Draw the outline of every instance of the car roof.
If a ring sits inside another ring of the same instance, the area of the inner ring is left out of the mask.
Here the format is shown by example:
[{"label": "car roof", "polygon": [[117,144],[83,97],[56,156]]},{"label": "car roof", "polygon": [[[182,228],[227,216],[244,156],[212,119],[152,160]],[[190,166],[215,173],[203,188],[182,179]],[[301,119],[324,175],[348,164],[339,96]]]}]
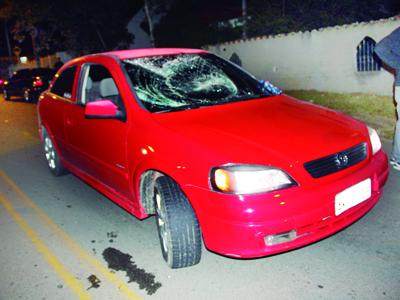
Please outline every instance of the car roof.
[{"label": "car roof", "polygon": [[14,72],[14,76],[15,74],[34,75],[53,74],[55,73],[53,69],[47,68],[26,68],[22,69],[19,69]]},{"label": "car roof", "polygon": [[16,72],[24,71],[28,72],[43,71],[53,70],[49,68],[23,68],[21,69],[16,70]]},{"label": "car roof", "polygon": [[208,53],[207,51],[199,49],[177,48],[141,48],[137,49],[134,49],[114,51],[101,53],[101,54],[110,55],[114,56],[121,60],[132,58],[146,57],[151,56],[173,55],[178,54],[189,54]]}]

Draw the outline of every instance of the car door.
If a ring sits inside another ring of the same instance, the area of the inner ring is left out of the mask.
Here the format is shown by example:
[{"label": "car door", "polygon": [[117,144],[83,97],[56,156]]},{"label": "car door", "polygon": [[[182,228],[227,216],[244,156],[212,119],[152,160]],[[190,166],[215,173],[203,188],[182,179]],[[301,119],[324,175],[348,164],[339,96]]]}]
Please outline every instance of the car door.
[{"label": "car door", "polygon": [[27,85],[28,80],[31,79],[31,71],[26,69],[21,69],[23,70],[16,71],[10,79],[8,85],[8,94],[11,96],[19,96],[23,95],[23,90]]},{"label": "car door", "polygon": [[124,102],[115,80],[110,71],[105,65],[92,63],[82,64],[77,93],[77,103],[74,105],[70,105],[66,117],[66,134],[71,153],[71,159],[74,165],[78,168],[106,186],[114,192],[125,197],[129,197],[128,173],[126,151],[128,127],[126,120],[108,119],[91,119],[85,118],[85,106],[88,102],[97,101],[111,100],[117,105],[119,110],[126,114]]},{"label": "car door", "polygon": [[75,103],[75,94],[73,89],[76,78],[78,67],[76,64],[65,69],[60,73],[56,75],[55,81],[48,92],[45,92],[45,97],[47,98],[46,105],[40,105],[41,110],[41,114],[46,123],[44,124],[50,132],[62,157],[69,160],[68,145],[66,141],[65,128],[65,114],[71,104]]}]

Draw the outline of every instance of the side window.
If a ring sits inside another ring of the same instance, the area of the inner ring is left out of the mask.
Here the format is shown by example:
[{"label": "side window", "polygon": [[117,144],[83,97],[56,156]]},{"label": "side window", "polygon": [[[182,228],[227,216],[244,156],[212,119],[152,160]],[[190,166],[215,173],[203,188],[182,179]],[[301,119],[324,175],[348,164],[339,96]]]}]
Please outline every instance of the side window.
[{"label": "side window", "polygon": [[28,72],[30,71],[22,69],[24,70],[20,70],[13,73],[13,79],[21,79],[28,78],[29,73]]},{"label": "side window", "polygon": [[17,71],[13,73],[12,78],[15,79],[20,79],[21,75],[20,77],[20,72]]},{"label": "side window", "polygon": [[72,92],[74,81],[75,75],[77,68],[77,66],[73,66],[69,68],[68,68],[61,73],[61,74],[56,80],[51,89],[51,92],[57,95],[65,98],[70,99],[72,98]]},{"label": "side window", "polygon": [[120,110],[125,111],[122,99],[118,89],[114,80],[110,72],[104,66],[95,64],[87,64],[83,66],[82,71],[80,95],[80,103],[84,105],[89,102],[95,101],[106,100],[110,100],[120,108]]}]

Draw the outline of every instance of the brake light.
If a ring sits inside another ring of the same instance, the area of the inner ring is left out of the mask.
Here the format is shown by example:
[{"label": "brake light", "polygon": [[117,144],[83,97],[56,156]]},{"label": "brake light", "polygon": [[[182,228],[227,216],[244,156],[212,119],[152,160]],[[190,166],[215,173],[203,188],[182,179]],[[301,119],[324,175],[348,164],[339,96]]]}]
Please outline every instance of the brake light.
[{"label": "brake light", "polygon": [[0,81],[0,85],[3,85],[4,82],[1,78]]},{"label": "brake light", "polygon": [[33,82],[33,86],[36,87],[38,87],[43,86],[43,82],[41,78],[40,77],[36,77],[36,78]]}]

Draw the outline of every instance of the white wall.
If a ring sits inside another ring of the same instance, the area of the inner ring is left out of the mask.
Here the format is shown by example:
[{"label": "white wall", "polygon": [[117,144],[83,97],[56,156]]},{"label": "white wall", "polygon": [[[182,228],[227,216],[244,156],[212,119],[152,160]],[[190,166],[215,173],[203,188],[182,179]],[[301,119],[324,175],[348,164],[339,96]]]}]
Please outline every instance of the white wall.
[{"label": "white wall", "polygon": [[246,40],[240,40],[217,45],[207,46],[206,49],[228,59],[235,53],[239,56],[243,67],[261,79],[267,79],[284,89],[299,89],[338,92],[356,92],[392,95],[393,75],[385,70],[373,72],[357,72],[356,59],[357,45],[367,36],[371,37],[377,42],[396,28],[400,26],[400,17],[399,17],[364,23],[357,23],[348,25],[325,28],[308,32],[302,32],[255,38]]}]

